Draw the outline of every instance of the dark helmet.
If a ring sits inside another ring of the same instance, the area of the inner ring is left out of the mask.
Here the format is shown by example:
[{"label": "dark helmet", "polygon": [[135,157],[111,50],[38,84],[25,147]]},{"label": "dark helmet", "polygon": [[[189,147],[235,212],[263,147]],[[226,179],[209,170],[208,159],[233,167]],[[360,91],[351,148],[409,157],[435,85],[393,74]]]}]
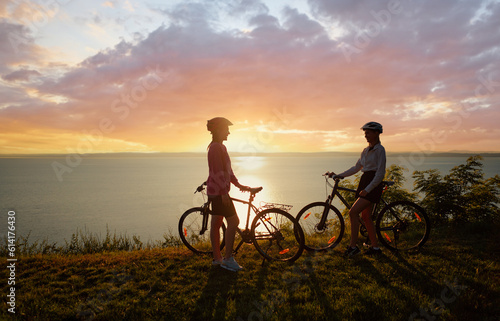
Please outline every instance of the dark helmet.
[{"label": "dark helmet", "polygon": [[373,130],[378,131],[381,133],[383,132],[383,128],[381,124],[377,122],[368,122],[362,128],[360,128],[364,130],[369,129]]},{"label": "dark helmet", "polygon": [[233,125],[229,120],[223,117],[217,117],[207,121],[207,130],[211,132],[212,132],[215,130],[224,126],[229,126]]}]

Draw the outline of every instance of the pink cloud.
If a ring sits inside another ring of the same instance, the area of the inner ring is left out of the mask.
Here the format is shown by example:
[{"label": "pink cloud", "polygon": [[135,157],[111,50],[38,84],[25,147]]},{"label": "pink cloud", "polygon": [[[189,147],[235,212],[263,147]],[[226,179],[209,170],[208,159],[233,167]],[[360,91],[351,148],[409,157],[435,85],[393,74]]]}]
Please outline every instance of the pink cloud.
[{"label": "pink cloud", "polygon": [[[420,4],[403,1],[397,14],[391,14],[389,23],[371,31],[362,28],[378,23],[376,14],[388,9],[385,4],[366,2],[309,0],[313,17],[288,6],[279,16],[271,14],[265,5],[257,1],[247,1],[224,5],[185,4],[163,11],[172,24],[160,26],[136,42],[122,41],[65,70],[60,76],[45,73],[49,68],[15,69],[11,63],[33,59],[34,43],[21,60],[11,55],[0,56],[3,80],[23,80],[30,83],[25,88],[37,93],[26,100],[4,87],[0,89],[9,93],[0,112],[0,124],[17,121],[27,130],[40,127],[75,133],[95,129],[103,118],[111,120],[115,129],[107,135],[111,138],[147,145],[153,150],[176,150],[181,140],[188,149],[198,145],[199,135],[205,135],[204,122],[213,115],[227,115],[240,122],[248,121],[247,130],[254,130],[259,122],[274,119],[276,110],[286,108],[289,119],[276,125],[276,129],[289,129],[276,135],[290,149],[299,150],[307,145],[312,149],[322,150],[333,144],[329,132],[337,129],[356,136],[363,121],[378,120],[387,127],[386,136],[396,149],[419,148],[414,135],[427,139],[438,129],[449,132],[447,143],[436,144],[436,150],[450,150],[461,138],[471,148],[488,146],[499,134],[492,119],[498,119],[500,83],[499,51],[500,27],[500,5],[492,3],[479,15],[481,4],[452,2],[444,4],[426,1]],[[214,8],[227,10],[226,14],[246,18],[249,31],[223,30],[212,27],[219,16]],[[358,39],[365,39],[365,45],[359,48],[347,60],[342,45],[356,46]],[[344,26],[347,32],[335,39],[330,37],[328,28],[335,20],[335,26]],[[309,131],[306,145],[293,145],[293,133]],[[459,110],[465,100],[469,102],[467,116]],[[474,145],[469,137],[481,140],[484,136],[484,143]],[[461,126],[455,126],[454,117],[459,117]],[[14,30],[23,26],[8,25]],[[54,102],[59,96],[66,100]]]},{"label": "pink cloud", "polygon": [[1,78],[7,81],[28,81],[32,77],[41,75],[38,71],[34,70],[22,69],[21,70],[17,70],[5,75]]}]

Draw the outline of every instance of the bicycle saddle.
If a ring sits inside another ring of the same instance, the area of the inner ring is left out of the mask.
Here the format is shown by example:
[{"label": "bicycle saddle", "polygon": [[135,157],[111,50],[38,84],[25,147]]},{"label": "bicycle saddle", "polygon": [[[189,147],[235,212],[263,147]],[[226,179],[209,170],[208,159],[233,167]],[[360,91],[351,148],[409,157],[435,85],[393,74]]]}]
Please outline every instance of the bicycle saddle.
[{"label": "bicycle saddle", "polygon": [[264,188],[262,187],[258,187],[254,188],[250,188],[248,191],[252,194],[256,194],[262,190]]}]

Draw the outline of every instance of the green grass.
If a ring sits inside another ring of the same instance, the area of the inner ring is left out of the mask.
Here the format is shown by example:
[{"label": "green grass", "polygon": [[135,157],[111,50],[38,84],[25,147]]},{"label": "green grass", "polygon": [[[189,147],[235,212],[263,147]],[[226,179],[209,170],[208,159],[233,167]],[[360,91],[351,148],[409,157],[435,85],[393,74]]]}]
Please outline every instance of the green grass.
[{"label": "green grass", "polygon": [[[325,253],[305,254],[294,264],[262,263],[262,259],[251,245],[243,246],[237,256],[238,262],[246,268],[244,272],[234,273],[212,266],[210,257],[194,255],[183,247],[152,247],[126,251],[97,251],[93,254],[63,254],[61,248],[59,253],[43,254],[27,254],[18,258],[16,273],[16,315],[9,314],[6,302],[8,270],[3,267],[0,271],[2,300],[0,320],[246,320],[395,320],[424,319],[423,314],[442,320],[496,320],[500,314],[499,264],[500,250],[497,230],[493,227],[485,231],[484,227],[444,228],[432,230],[430,241],[420,253],[393,254],[386,250],[381,258],[372,258],[361,255],[351,259],[343,259],[340,248]],[[348,240],[345,236],[342,245]]]}]

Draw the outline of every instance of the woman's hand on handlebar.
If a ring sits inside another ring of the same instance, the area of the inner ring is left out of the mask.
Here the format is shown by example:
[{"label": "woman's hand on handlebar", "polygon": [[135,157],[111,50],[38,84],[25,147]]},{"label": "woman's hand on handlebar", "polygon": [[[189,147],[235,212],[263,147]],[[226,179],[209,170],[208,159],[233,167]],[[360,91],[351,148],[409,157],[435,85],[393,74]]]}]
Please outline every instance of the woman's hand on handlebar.
[{"label": "woman's hand on handlebar", "polygon": [[235,184],[237,188],[238,187],[241,190],[239,191],[246,192],[247,192],[251,190],[251,187],[244,185],[239,184]]},{"label": "woman's hand on handlebar", "polygon": [[327,172],[322,176],[326,176],[333,179],[342,179],[345,177],[338,175],[337,175],[333,172]]}]

